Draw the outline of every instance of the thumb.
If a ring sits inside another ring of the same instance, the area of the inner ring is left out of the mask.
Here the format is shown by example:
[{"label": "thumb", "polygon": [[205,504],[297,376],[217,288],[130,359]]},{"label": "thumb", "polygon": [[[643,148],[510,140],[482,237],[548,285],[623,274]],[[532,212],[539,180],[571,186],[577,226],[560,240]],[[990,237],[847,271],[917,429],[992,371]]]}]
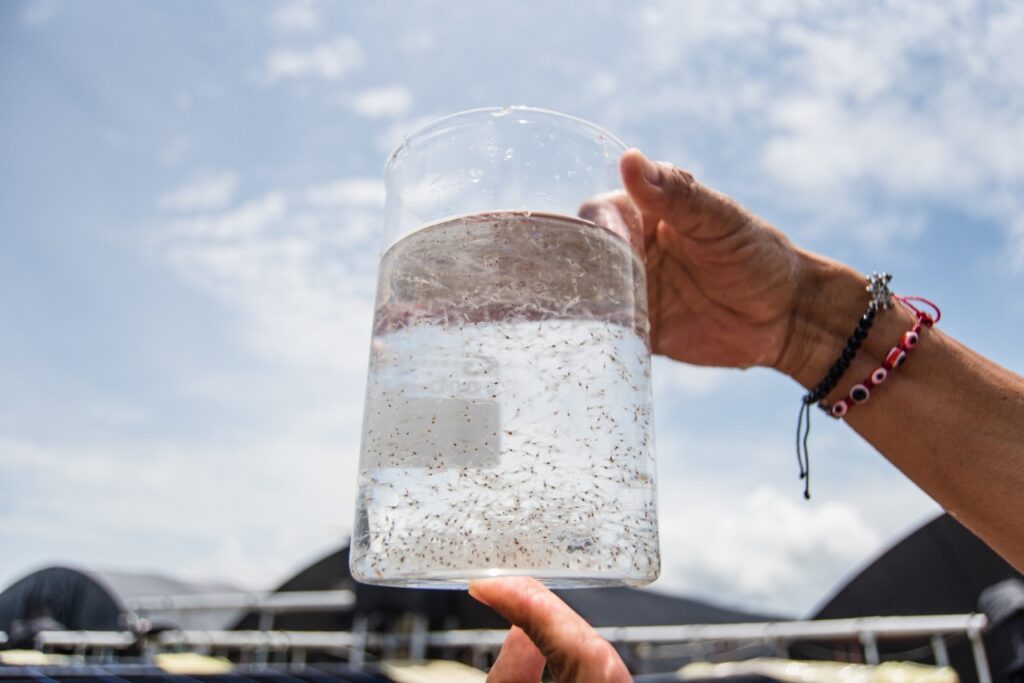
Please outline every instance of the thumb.
[{"label": "thumb", "polygon": [[619,162],[625,188],[642,214],[668,223],[684,236],[700,239],[714,239],[728,236],[749,223],[752,216],[733,200],[701,184],[688,172],[665,162],[656,162],[649,159],[636,149],[629,149]]},{"label": "thumb", "polygon": [[513,624],[521,628],[546,659],[554,679],[560,683],[624,683],[632,680],[627,669],[613,647],[565,603],[538,581],[523,576],[474,580],[468,588],[471,596],[489,606]]},{"label": "thumb", "polygon": [[517,626],[513,626],[510,631],[494,664],[487,677],[487,683],[538,683],[541,679],[546,664],[544,655],[539,651],[524,631]]}]

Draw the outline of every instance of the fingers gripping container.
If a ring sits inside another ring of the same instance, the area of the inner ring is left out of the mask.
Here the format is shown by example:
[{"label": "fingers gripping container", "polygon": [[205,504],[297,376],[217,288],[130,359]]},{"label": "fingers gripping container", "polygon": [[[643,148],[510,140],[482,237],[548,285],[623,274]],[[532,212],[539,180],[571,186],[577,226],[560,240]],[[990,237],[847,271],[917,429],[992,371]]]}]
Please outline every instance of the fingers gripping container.
[{"label": "fingers gripping container", "polygon": [[468,111],[436,121],[405,139],[386,165],[387,200],[362,435],[357,504],[350,558],[352,575],[361,582],[394,586],[458,588],[477,577],[530,575],[553,587],[644,585],[658,577],[660,566],[656,508],[647,297],[639,219],[624,194],[608,195],[620,187],[618,164],[625,145],[595,125],[551,111],[517,107]]}]

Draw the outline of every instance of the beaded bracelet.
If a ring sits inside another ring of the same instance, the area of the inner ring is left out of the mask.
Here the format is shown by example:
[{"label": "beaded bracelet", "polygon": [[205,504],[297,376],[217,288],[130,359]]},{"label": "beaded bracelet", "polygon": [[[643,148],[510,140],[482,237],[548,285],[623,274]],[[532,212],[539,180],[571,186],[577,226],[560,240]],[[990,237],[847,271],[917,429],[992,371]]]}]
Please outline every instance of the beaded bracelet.
[{"label": "beaded bracelet", "polygon": [[846,344],[838,359],[831,368],[825,378],[810,392],[803,397],[804,404],[815,404],[826,396],[834,389],[867,336],[878,310],[888,310],[892,305],[892,294],[887,284],[892,280],[892,274],[875,272],[868,279],[866,290],[873,295],[867,309]]},{"label": "beaded bracelet", "polygon": [[[915,312],[917,319],[912,328],[903,334],[898,344],[889,351],[882,364],[878,367],[861,383],[854,385],[845,398],[838,400],[830,406],[823,404],[819,406],[833,417],[839,419],[845,416],[853,406],[867,402],[871,395],[871,390],[885,381],[891,372],[904,364],[910,351],[918,345],[923,327],[930,327],[941,319],[941,311],[934,303],[919,297],[896,297]],[[910,304],[910,300],[924,302],[935,311],[934,317]]]},{"label": "beaded bracelet", "polygon": [[800,478],[805,482],[804,497],[809,499],[810,464],[807,444],[810,428],[810,406],[819,402],[833,390],[849,366],[863,342],[867,337],[878,310],[888,310],[892,305],[893,296],[888,285],[892,278],[892,274],[875,272],[868,278],[868,283],[865,289],[871,294],[871,299],[865,312],[847,341],[839,357],[819,384],[803,397],[798,419],[797,438],[796,446]]}]

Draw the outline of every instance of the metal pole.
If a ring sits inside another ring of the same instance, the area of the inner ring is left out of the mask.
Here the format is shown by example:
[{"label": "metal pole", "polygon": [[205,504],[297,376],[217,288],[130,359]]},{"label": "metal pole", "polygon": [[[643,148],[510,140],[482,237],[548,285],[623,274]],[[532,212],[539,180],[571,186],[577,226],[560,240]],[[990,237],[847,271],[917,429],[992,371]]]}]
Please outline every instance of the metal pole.
[{"label": "metal pole", "polygon": [[767,642],[773,649],[776,657],[784,659],[789,659],[789,650],[787,641],[780,638],[769,638]]},{"label": "metal pole", "polygon": [[480,670],[483,670],[485,666],[485,661],[484,652],[481,648],[473,647],[471,657],[472,666]]},{"label": "metal pole", "polygon": [[650,646],[644,643],[638,643],[628,647],[629,659],[624,658],[629,668],[639,674],[643,674],[647,673],[647,665],[645,651],[649,652]]},{"label": "metal pole", "polygon": [[84,660],[88,645],[88,641],[84,638],[83,638],[80,643],[75,649],[75,654],[80,657]]},{"label": "metal pole", "polygon": [[352,630],[353,636],[353,642],[349,662],[352,667],[358,670],[364,666],[366,645],[367,641],[367,620],[365,616],[359,616],[354,619]]},{"label": "metal pole", "polygon": [[[258,630],[265,635],[272,630],[275,617],[274,613],[267,610],[262,610],[259,612],[258,625]],[[261,665],[267,664],[268,660],[268,639],[265,638],[256,651],[256,662]]]},{"label": "metal pole", "polygon": [[863,648],[866,663],[870,665],[875,665],[879,664],[880,660],[876,637],[874,633],[870,631],[866,631],[858,634]]},{"label": "metal pole", "polygon": [[992,683],[992,679],[983,640],[981,629],[971,628],[968,632],[968,637],[971,642],[972,652],[975,662],[979,683]]},{"label": "metal pole", "polygon": [[936,666],[941,667],[949,667],[949,656],[944,637],[940,634],[934,634],[931,638],[931,645],[933,652]]},{"label": "metal pole", "polygon": [[427,635],[429,623],[427,617],[422,614],[415,614],[412,618],[411,630],[409,644],[409,655],[412,662],[421,662],[426,658],[427,646]]}]

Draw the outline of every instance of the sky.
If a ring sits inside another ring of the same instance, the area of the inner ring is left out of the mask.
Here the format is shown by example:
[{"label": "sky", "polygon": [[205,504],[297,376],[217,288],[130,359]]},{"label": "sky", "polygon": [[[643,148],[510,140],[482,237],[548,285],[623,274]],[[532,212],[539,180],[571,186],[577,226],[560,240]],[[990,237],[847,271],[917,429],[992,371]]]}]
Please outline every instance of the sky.
[{"label": "sky", "polygon": [[[1017,373],[1024,370],[1024,85],[1024,4],[1007,2],[741,2],[737,0],[472,3],[464,2],[60,2],[0,3],[0,587],[53,563],[168,574],[268,590],[344,542],[351,527],[387,155],[404,136],[437,116],[476,107],[520,104],[550,108],[593,121],[652,156],[678,164],[773,222],[804,247],[838,258],[864,271],[891,271],[896,292],[929,296],[943,308],[943,329]],[[801,389],[773,371],[696,368],[658,359],[653,368],[663,575],[651,588],[752,610],[803,617],[880,552],[938,512],[938,507],[842,423],[816,419],[811,436],[813,499],[804,502],[792,444]]]}]

